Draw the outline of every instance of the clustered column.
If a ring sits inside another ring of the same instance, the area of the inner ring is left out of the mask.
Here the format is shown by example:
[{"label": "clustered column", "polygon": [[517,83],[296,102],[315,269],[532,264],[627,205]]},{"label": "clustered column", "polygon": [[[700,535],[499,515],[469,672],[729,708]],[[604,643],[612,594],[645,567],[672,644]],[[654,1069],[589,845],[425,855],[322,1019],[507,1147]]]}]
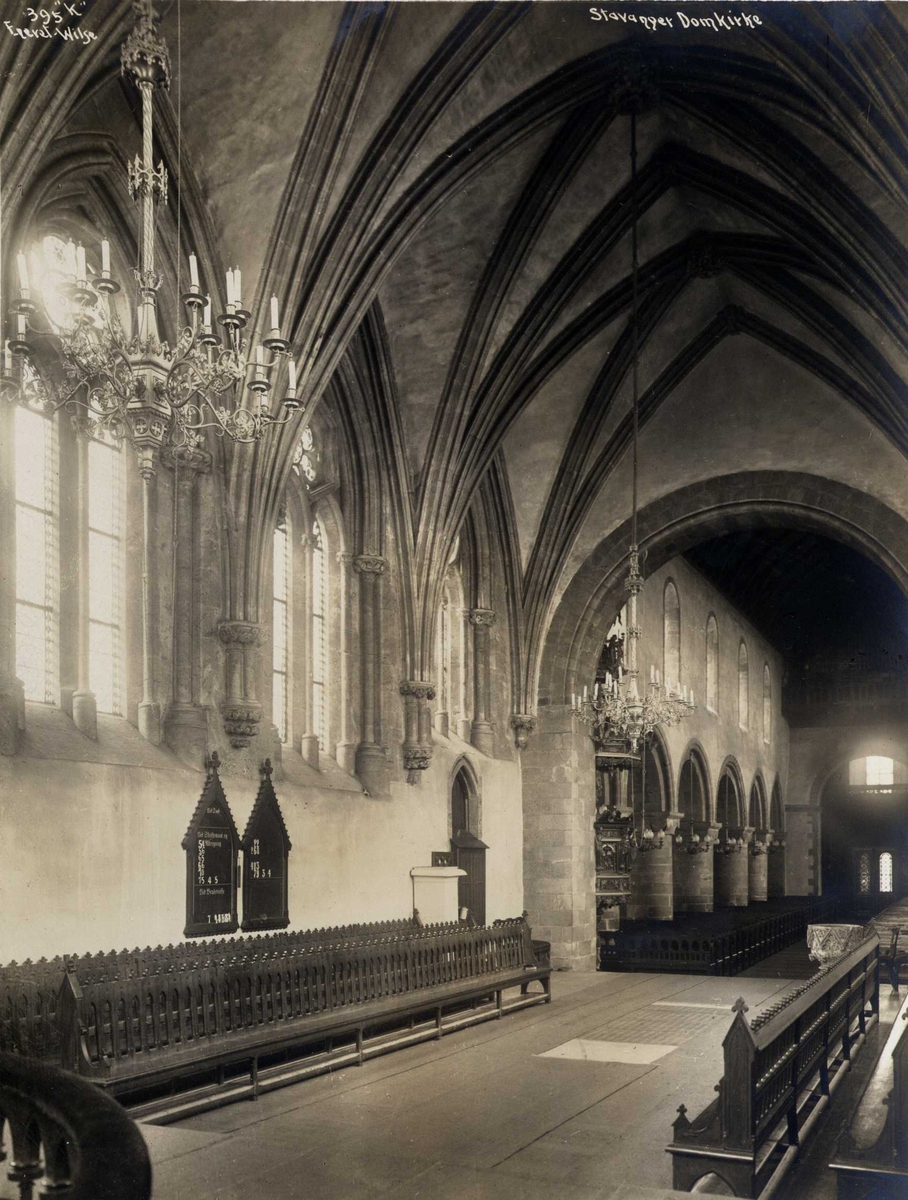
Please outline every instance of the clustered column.
[{"label": "clustered column", "polygon": [[362,701],[361,706],[361,738],[356,750],[356,771],[367,791],[373,794],[381,794],[387,791],[387,762],[382,741],[381,700],[381,610],[382,589],[381,582],[387,563],[382,556],[362,554],[353,559],[353,566],[359,577],[360,603],[360,636]]},{"label": "clustered column", "polygon": [[490,630],[495,621],[495,612],[488,609],[472,609],[468,615],[473,628],[474,664],[474,710],[471,731],[471,743],[481,752],[490,756],[494,754],[494,730],[490,721],[491,703],[490,636]]},{"label": "clustered column", "polygon": [[427,681],[406,681],[400,685],[400,692],[404,699],[404,727],[403,764],[407,774],[407,783],[413,785],[419,781],[420,773],[428,768],[432,754],[432,715],[429,702],[435,698],[435,687]]},{"label": "clustered column", "polygon": [[262,714],[262,706],[258,698],[259,647],[261,640],[261,629],[257,623],[239,620],[221,622],[218,632],[220,641],[226,647],[227,698],[222,710],[225,730],[232,746],[238,750],[248,746],[256,735]]},{"label": "clustered column", "polygon": [[210,470],[211,458],[207,452],[195,449],[181,451],[179,458],[169,457],[175,473],[175,527],[173,625],[173,695],[165,723],[165,741],[178,758],[198,768],[203,765],[208,746],[207,716],[205,711],[196,701],[193,666],[196,661],[195,636],[195,494],[198,477]]},{"label": "clustered column", "polygon": [[24,709],[23,686],[16,676],[15,621],[16,604],[15,595],[16,546],[14,472],[13,405],[3,403],[0,407],[0,753],[11,755],[17,752],[20,734],[24,729]]}]

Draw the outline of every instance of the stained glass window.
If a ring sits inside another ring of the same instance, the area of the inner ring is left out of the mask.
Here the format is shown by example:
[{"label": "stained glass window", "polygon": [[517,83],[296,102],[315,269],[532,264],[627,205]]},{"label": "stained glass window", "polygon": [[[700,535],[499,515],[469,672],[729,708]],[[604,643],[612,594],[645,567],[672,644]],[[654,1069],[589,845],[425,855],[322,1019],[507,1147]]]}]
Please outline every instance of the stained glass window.
[{"label": "stained glass window", "polygon": [[88,445],[89,651],[89,685],[95,696],[98,712],[122,713],[120,593],[121,551],[120,516],[121,454],[118,446],[111,441],[93,440]]},{"label": "stained glass window", "polygon": [[273,594],[272,671],[272,690],[273,720],[282,743],[288,741],[288,640],[289,572],[288,536],[285,525],[279,525],[275,530],[273,538]]},{"label": "stained glass window", "polygon": [[681,665],[680,660],[680,606],[678,592],[674,584],[670,581],[665,584],[663,600],[663,670],[666,689],[680,690]]},{"label": "stained glass window", "polygon": [[868,894],[870,890],[870,858],[868,852],[864,852],[860,855],[859,864],[859,889],[861,894]]},{"label": "stained glass window", "polygon": [[316,517],[312,527],[312,603],[311,607],[312,625],[312,705],[313,731],[317,734],[320,748],[326,750],[327,726],[326,697],[327,657],[326,619],[327,603],[327,568],[324,538],[320,522]]},{"label": "stained glass window", "polygon": [[879,858],[879,872],[880,884],[879,889],[881,893],[891,893],[893,889],[893,861],[892,854],[888,852],[882,852]]},{"label": "stained glass window", "polygon": [[315,446],[313,435],[311,429],[307,427],[302,434],[294,452],[293,461],[293,469],[297,475],[301,475],[310,483],[315,482],[319,456]]},{"label": "stained glass window", "polygon": [[24,686],[25,699],[54,704],[57,694],[58,562],[58,459],[55,424],[52,420],[34,411],[17,406],[14,416],[14,448],[17,556],[16,569],[16,671]]}]

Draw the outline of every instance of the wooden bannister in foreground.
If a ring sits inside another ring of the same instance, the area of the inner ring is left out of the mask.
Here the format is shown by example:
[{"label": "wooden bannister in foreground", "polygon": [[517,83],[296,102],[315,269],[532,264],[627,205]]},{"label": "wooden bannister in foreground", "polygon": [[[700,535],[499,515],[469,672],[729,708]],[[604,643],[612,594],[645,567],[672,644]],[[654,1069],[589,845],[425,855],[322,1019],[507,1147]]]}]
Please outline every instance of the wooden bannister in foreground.
[{"label": "wooden bannister in foreground", "polygon": [[715,1099],[691,1122],[682,1104],[673,1126],[674,1140],[667,1150],[673,1155],[673,1188],[690,1192],[703,1179],[713,1175],[730,1187],[734,1196],[756,1198],[785,1173],[835,1091],[879,1013],[878,938],[875,934],[748,1022],[746,1004],[740,998],[733,1007],[735,1017],[724,1041],[724,1071]]},{"label": "wooden bannister in foreground", "polygon": [[20,1200],[32,1200],[35,1184],[40,1182],[39,1194],[70,1200],[148,1200],[151,1195],[151,1168],[146,1146],[138,1128],[116,1101],[92,1084],[46,1064],[0,1052],[0,1159],[5,1159],[9,1179],[17,1185]]}]

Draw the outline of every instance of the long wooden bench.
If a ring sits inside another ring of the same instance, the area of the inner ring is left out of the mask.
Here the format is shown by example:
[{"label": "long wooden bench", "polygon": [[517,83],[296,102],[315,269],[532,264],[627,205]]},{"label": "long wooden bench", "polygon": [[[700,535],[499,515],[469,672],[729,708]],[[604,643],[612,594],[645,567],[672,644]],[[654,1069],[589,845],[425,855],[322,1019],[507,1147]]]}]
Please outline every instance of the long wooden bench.
[{"label": "long wooden bench", "polygon": [[[105,971],[86,983],[75,971],[66,971],[54,1009],[58,1062],[117,1095],[137,1113],[161,1112],[170,1119],[247,1096],[409,1044],[550,999],[550,965],[536,954],[527,921],[522,917],[483,928],[446,926],[412,929],[402,936],[352,940],[341,946],[266,946],[259,952],[176,964],[155,974],[110,978]],[[20,1052],[33,1051],[49,1022],[30,1028],[17,1026]],[[187,1087],[192,1093],[177,1100],[162,1100],[162,1096]],[[504,994],[519,987],[519,995]]]},{"label": "long wooden bench", "polygon": [[830,1168],[836,1172],[838,1200],[903,1200],[908,1194],[908,999],[901,1006],[873,1073],[864,1089],[848,1129],[840,1140]]},{"label": "long wooden bench", "polygon": [[667,1150],[673,1155],[673,1188],[682,1191],[711,1190],[714,1176],[740,1197],[758,1197],[783,1176],[837,1088],[879,1013],[878,938],[874,933],[859,946],[831,964],[748,1023],[745,1002],[739,999],[733,1009],[735,1016],[724,1042],[724,1074],[717,1088],[718,1096],[691,1122],[682,1103],[673,1126],[674,1140]]}]

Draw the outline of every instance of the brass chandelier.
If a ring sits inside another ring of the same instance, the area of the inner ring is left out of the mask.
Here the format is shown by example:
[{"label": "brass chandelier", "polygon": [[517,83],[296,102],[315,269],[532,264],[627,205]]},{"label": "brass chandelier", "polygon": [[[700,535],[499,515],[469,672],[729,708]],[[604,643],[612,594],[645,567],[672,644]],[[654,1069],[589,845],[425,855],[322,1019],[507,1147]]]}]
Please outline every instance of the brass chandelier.
[{"label": "brass chandelier", "polygon": [[[201,446],[203,429],[239,443],[254,443],[274,427],[289,423],[298,409],[296,366],[280,327],[277,297],[270,298],[270,332],[252,351],[241,335],[252,315],[243,307],[241,271],[227,270],[225,311],[212,318],[211,299],[200,288],[197,257],[189,254],[189,287],[180,297],[187,316],[173,346],[160,339],[158,323],[158,295],[164,281],[155,264],[155,209],[167,202],[167,173],[163,163],[153,163],[153,90],[170,86],[170,60],[167,46],[156,30],[151,0],[135,0],[136,25],[122,45],[121,72],[139,89],[142,105],[142,152],[128,166],[128,187],[141,207],[138,265],[135,269],[136,301],[132,333],[126,334],[111,299],[121,288],[110,272],[110,241],[102,238],[100,272],[90,272],[84,247],[70,242],[63,255],[64,284],[57,288],[53,304],[35,302],[25,253],[17,255],[19,291],[10,311],[16,331],[4,347],[0,384],[7,399],[53,412],[65,410],[79,427],[130,441],[137,451],[142,475],[154,472],[158,452],[167,445],[175,455]],[[270,405],[271,376],[286,357],[289,377],[281,402],[282,416],[273,415]],[[37,340],[50,341],[57,354],[40,354]]]},{"label": "brass chandelier", "polygon": [[596,681],[591,697],[586,686],[582,697],[572,696],[572,713],[588,727],[597,748],[597,758],[603,760],[607,769],[627,769],[641,760],[644,744],[658,725],[674,725],[696,709],[692,697],[679,683],[663,682],[653,670],[649,689],[641,696],[639,688],[638,643],[642,633],[638,616],[638,599],[644,588],[638,541],[638,467],[639,413],[638,380],[638,283],[636,106],[632,106],[630,116],[630,139],[632,218],[632,301],[631,324],[632,346],[632,520],[628,575],[625,580],[627,598],[627,630],[624,646],[626,661],[623,667],[617,664],[604,681]]}]

